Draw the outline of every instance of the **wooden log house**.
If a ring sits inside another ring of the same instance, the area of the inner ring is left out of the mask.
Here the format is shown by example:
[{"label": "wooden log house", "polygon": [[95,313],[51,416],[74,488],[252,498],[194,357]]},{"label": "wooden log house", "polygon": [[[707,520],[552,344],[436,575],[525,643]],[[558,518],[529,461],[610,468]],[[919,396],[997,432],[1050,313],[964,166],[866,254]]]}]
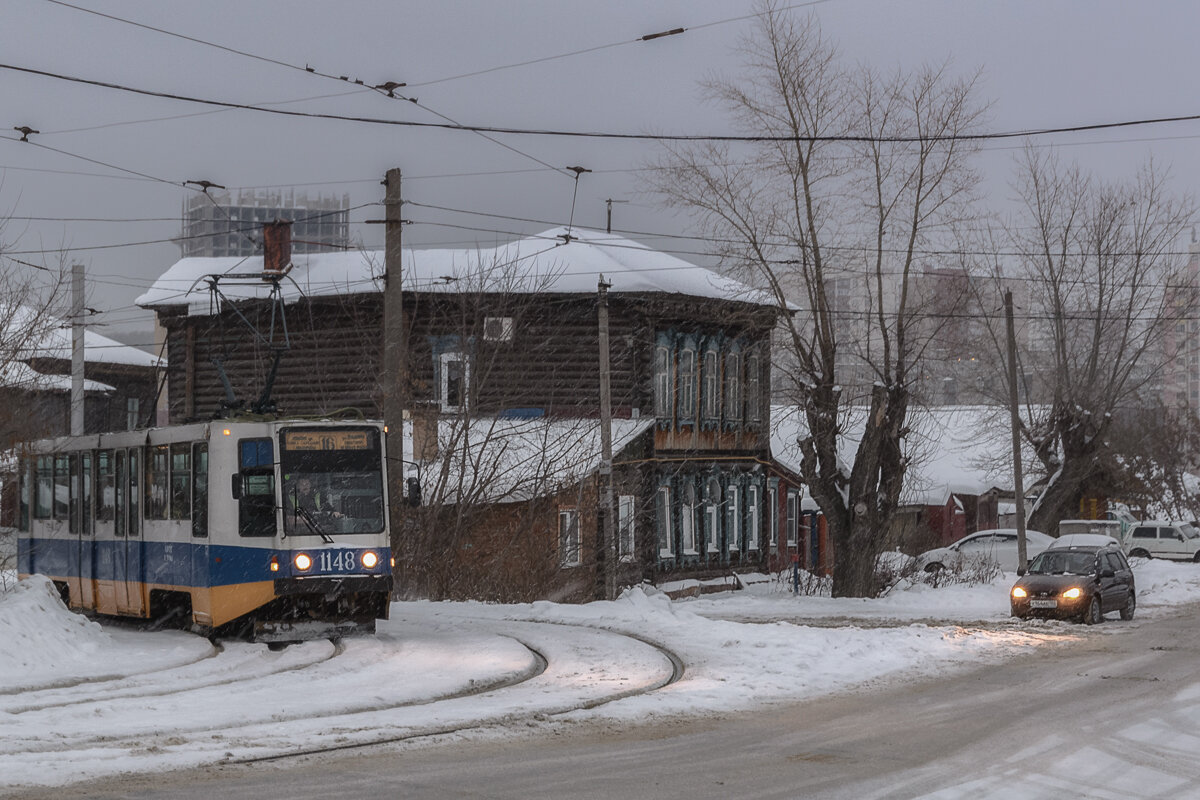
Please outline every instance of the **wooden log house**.
[{"label": "wooden log house", "polygon": [[[608,292],[612,404],[617,442],[614,473],[622,585],[766,568],[765,509],[770,451],[770,335],[780,310],[771,298],[726,277],[612,234],[556,229],[491,249],[405,250],[402,273],[408,407],[412,416],[406,470],[421,488],[422,506],[405,522],[400,585],[426,596],[526,600],[542,597],[583,601],[598,596],[603,559],[596,523],[599,403],[597,285],[601,275],[612,285]],[[238,402],[257,398],[271,371],[273,350],[266,332],[281,330],[280,310],[267,301],[262,259],[184,258],[166,271],[137,304],[155,310],[167,342],[169,419],[173,423],[212,418],[228,404],[227,384]],[[295,255],[282,289],[289,348],[279,364],[272,396],[283,414],[329,415],[351,407],[376,418],[382,411],[383,263],[380,252]],[[503,483],[490,447],[507,440],[478,435],[520,421],[526,428],[496,452],[529,451],[539,440],[558,460],[531,457],[505,471],[541,473],[534,492],[516,496],[478,486]],[[221,275],[217,293],[210,291],[211,275]]]}]

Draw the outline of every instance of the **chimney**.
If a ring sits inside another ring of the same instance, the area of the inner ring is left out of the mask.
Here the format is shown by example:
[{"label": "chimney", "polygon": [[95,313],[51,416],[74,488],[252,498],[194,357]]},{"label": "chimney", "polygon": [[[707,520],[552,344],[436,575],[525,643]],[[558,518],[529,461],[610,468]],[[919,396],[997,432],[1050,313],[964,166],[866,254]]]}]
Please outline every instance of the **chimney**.
[{"label": "chimney", "polygon": [[264,264],[264,271],[267,277],[279,277],[285,274],[291,263],[291,222],[284,220],[278,219],[273,222],[265,224],[263,230]]}]

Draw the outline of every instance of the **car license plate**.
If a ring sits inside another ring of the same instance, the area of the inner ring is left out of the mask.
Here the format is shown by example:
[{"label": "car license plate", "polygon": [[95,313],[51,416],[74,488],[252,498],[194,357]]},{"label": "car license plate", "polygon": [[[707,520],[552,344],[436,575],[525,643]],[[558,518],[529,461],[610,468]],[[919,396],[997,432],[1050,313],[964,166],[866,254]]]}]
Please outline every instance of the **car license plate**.
[{"label": "car license plate", "polygon": [[1057,607],[1057,599],[1030,599],[1030,607],[1036,609],[1053,609]]}]

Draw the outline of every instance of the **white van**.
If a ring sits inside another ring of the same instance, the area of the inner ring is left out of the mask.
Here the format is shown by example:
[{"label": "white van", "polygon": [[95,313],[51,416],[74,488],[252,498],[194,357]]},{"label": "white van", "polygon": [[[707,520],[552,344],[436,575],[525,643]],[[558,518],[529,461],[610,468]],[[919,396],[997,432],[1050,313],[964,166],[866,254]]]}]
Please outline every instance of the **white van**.
[{"label": "white van", "polygon": [[1200,561],[1200,531],[1188,522],[1149,520],[1141,522],[1130,528],[1125,544],[1126,551],[1130,557],[1159,558],[1187,561]]}]

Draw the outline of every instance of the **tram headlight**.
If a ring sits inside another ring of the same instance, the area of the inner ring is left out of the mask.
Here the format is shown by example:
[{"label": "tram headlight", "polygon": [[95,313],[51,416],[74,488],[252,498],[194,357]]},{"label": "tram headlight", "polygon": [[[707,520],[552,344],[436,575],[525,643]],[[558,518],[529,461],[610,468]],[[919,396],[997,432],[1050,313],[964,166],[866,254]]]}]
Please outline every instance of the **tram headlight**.
[{"label": "tram headlight", "polygon": [[372,551],[367,551],[362,554],[361,559],[362,565],[367,569],[372,569],[376,567],[379,561],[377,554]]},{"label": "tram headlight", "polygon": [[294,558],[294,564],[299,571],[306,571],[311,568],[313,563],[311,557],[305,553],[298,553]]}]

